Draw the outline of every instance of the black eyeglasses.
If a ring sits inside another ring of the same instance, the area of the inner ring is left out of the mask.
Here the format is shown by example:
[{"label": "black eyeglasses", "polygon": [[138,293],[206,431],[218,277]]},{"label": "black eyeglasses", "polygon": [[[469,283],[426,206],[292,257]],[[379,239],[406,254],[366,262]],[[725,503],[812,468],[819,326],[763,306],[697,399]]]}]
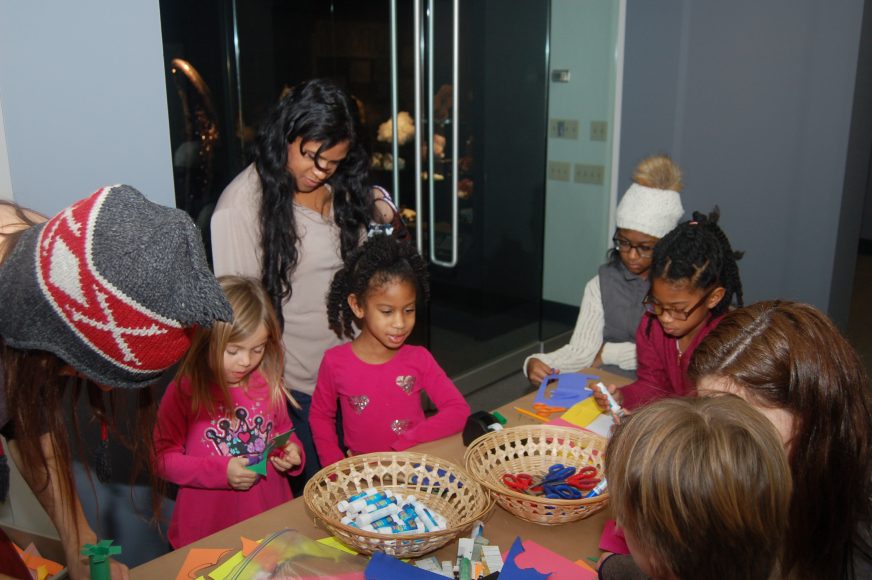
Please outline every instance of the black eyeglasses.
[{"label": "black eyeglasses", "polygon": [[673,320],[686,321],[692,314],[696,310],[704,303],[717,287],[715,286],[705,293],[703,297],[693,306],[689,309],[683,310],[665,307],[655,300],[650,294],[645,297],[642,302],[646,312],[659,317],[667,312]]},{"label": "black eyeglasses", "polygon": [[628,253],[632,250],[635,250],[641,258],[649,258],[652,256],[654,249],[654,245],[644,244],[634,244],[627,240],[616,235],[613,239],[615,250],[621,253]]}]

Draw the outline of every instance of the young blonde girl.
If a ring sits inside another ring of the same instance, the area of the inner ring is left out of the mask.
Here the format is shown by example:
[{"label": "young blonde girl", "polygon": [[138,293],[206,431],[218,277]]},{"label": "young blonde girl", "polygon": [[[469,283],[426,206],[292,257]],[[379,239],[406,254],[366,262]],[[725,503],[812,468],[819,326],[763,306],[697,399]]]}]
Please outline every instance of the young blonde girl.
[{"label": "young blonde girl", "polygon": [[218,280],[233,309],[234,323],[216,323],[211,329],[197,329],[189,352],[160,404],[155,439],[158,473],[180,487],[168,533],[171,546],[178,548],[293,498],[286,476],[301,472],[304,458],[298,439],[293,434],[285,446],[266,459],[266,476],[260,476],[248,467],[259,462],[268,443],[273,437],[293,428],[285,402],[293,401],[282,386],[283,353],[280,328],[268,295],[256,279],[225,275]]}]

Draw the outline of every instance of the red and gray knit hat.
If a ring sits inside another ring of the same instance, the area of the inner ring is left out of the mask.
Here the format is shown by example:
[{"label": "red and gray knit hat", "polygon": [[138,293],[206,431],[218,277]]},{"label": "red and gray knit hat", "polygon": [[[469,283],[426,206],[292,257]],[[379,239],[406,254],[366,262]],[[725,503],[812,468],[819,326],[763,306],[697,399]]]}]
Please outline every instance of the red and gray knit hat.
[{"label": "red and gray knit hat", "polygon": [[190,344],[188,328],[196,325],[209,326],[216,320],[231,321],[233,312],[207,264],[198,229],[183,211],[154,204],[130,185],[106,187],[62,211],[51,220],[25,231],[0,269],[0,333],[9,347],[50,351],[96,383],[114,387],[133,388],[148,386],[184,355]]}]

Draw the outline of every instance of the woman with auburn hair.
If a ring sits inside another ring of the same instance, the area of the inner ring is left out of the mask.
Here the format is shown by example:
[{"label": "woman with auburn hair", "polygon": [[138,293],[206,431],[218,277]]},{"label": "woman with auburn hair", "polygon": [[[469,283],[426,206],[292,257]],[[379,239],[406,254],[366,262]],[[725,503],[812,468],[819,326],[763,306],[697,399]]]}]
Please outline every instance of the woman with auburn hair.
[{"label": "woman with auburn hair", "polygon": [[872,578],[872,406],[869,378],[855,350],[825,315],[810,305],[786,301],[766,301],[728,313],[697,348],[688,370],[700,393],[727,392],[741,396],[767,416],[777,428],[788,453],[794,485],[783,567],[784,576],[796,578]]}]

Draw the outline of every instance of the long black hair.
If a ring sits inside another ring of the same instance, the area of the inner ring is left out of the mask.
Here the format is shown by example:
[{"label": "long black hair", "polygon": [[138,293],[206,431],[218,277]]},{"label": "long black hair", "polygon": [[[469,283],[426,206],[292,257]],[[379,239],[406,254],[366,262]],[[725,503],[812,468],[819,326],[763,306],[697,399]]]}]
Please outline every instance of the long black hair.
[{"label": "long black hair", "polygon": [[[712,212],[707,215],[700,212],[693,212],[693,219],[680,224],[657,243],[654,249],[649,277],[651,280],[658,278],[670,281],[688,280],[693,288],[707,290],[717,285],[722,286],[725,290],[723,298],[710,312],[716,316],[726,312],[734,298],[738,306],[743,306],[743,291],[737,261],[743,256],[743,252],[733,250],[727,237],[718,224],[720,212],[716,205]],[[652,319],[649,316],[649,331]]]},{"label": "long black hair", "polygon": [[316,155],[343,142],[349,142],[348,154],[327,182],[332,187],[334,219],[340,230],[340,250],[343,257],[358,245],[361,233],[373,214],[373,204],[369,181],[369,154],[365,145],[357,107],[348,94],[330,80],[314,79],[294,86],[270,111],[257,136],[254,157],[262,188],[260,213],[263,283],[271,297],[279,318],[283,323],[282,304],[292,296],[291,278],[299,259],[297,244],[299,239],[295,221],[292,200],[297,189],[295,180],[287,168],[289,144],[301,137],[301,149],[308,142],[321,143]]},{"label": "long black hair", "polygon": [[412,243],[395,239],[390,236],[382,234],[374,234],[362,246],[349,254],[346,259],[344,267],[334,275],[327,301],[328,323],[339,337],[354,338],[353,324],[355,317],[348,302],[349,295],[353,294],[357,296],[359,302],[364,303],[367,293],[371,290],[383,287],[386,283],[399,281],[408,282],[415,286],[419,296],[426,303],[429,299],[429,286],[427,265]]}]

